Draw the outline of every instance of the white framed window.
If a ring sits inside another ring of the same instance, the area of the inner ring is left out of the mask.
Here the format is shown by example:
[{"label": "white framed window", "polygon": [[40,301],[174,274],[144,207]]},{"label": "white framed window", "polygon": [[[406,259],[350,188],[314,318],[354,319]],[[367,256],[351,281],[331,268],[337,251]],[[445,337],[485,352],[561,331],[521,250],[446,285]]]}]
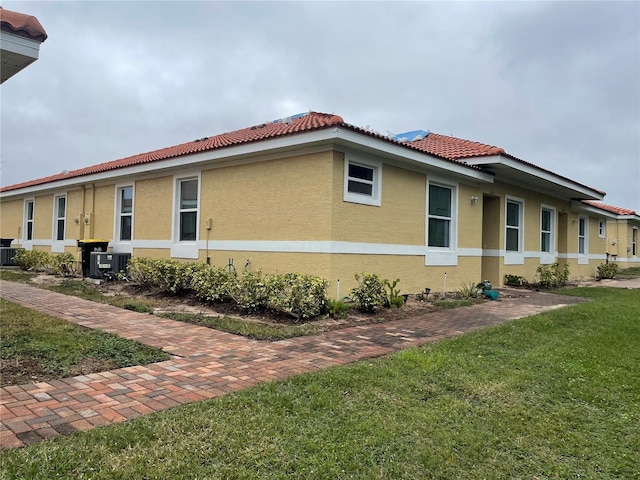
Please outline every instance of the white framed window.
[{"label": "white framed window", "polygon": [[598,234],[599,238],[605,238],[606,236],[606,221],[604,220],[599,220],[598,227]]},{"label": "white framed window", "polygon": [[34,224],[35,204],[35,199],[26,199],[24,205],[24,216],[23,239],[23,243],[33,241]]},{"label": "white framed window", "polygon": [[541,242],[540,251],[543,252],[550,253],[552,250],[553,228],[553,211],[546,208],[541,208]]},{"label": "white framed window", "polygon": [[344,201],[349,202],[377,206],[381,206],[381,176],[382,164],[379,162],[357,158],[351,158],[345,157],[344,188]]},{"label": "white framed window", "polygon": [[118,242],[129,242],[132,240],[133,228],[133,186],[124,186],[117,189],[117,204],[116,209],[117,213],[116,236]]},{"label": "white framed window", "polygon": [[632,239],[631,252],[633,257],[636,257],[638,254],[638,228],[634,227],[633,226],[632,233]]},{"label": "white framed window", "polygon": [[67,200],[66,195],[55,195],[53,205],[53,238],[51,252],[58,253],[64,252],[66,223],[66,218]]},{"label": "white framed window", "polygon": [[555,208],[543,205],[541,208],[540,229],[540,250],[541,254],[540,259],[543,264],[555,262],[555,236],[556,238],[555,229]]},{"label": "white framed window", "polygon": [[430,247],[450,248],[451,244],[451,232],[453,209],[453,189],[447,186],[434,184],[429,184],[428,213],[427,244]]},{"label": "white framed window", "polygon": [[64,241],[65,237],[66,217],[66,195],[62,195],[54,197],[54,224],[53,241]]},{"label": "white framed window", "polygon": [[524,199],[507,196],[505,198],[505,264],[524,264]]},{"label": "white framed window", "polygon": [[200,197],[200,175],[199,174],[175,178],[174,224],[173,245],[171,251],[172,257],[187,258],[198,258],[199,215]]},{"label": "white framed window", "polygon": [[588,263],[588,218],[580,216],[578,219],[578,264],[584,264]]},{"label": "white framed window", "polygon": [[458,188],[456,184],[451,184],[444,180],[430,178],[427,182],[426,207],[426,237],[427,251],[425,265],[456,266],[458,261],[457,246],[457,202]]}]

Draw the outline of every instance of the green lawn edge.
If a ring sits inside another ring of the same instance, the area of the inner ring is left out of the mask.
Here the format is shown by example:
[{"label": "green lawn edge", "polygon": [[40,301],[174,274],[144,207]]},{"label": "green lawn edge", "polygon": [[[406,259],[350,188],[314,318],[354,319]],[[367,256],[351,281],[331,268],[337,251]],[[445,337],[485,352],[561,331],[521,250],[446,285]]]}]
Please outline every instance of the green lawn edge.
[{"label": "green lawn edge", "polygon": [[240,392],[114,425],[2,453],[1,478],[183,479],[228,478],[332,478],[545,479],[550,478],[631,479],[640,477],[640,290],[597,288],[564,289],[563,293],[590,297],[595,301],[562,309],[386,356],[266,384]]}]

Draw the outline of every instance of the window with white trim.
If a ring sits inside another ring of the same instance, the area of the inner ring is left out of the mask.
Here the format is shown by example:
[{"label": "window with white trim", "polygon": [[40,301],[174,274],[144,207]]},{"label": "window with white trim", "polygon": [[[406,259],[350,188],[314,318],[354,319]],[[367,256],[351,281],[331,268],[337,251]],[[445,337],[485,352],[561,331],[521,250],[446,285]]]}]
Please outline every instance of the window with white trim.
[{"label": "window with white trim", "polygon": [[543,252],[549,253],[553,252],[554,246],[554,220],[555,212],[551,209],[542,207],[541,210],[541,238],[540,251]]},{"label": "window with white trim", "polygon": [[34,218],[34,200],[26,200],[24,210],[24,241],[28,242],[33,240]]},{"label": "window with white trim", "polygon": [[587,227],[587,218],[583,217],[579,217],[578,222],[578,253],[582,255],[586,255],[588,250]]},{"label": "window with white trim", "polygon": [[632,256],[635,256],[634,257],[638,255],[638,247],[637,249],[638,243],[638,228],[633,227],[632,232]]},{"label": "window with white trim", "polygon": [[189,242],[196,241],[197,231],[198,209],[199,205],[198,198],[199,182],[197,178],[178,179],[178,233],[177,237],[180,242]]},{"label": "window with white trim", "polygon": [[118,218],[117,221],[117,237],[119,241],[128,242],[132,240],[133,212],[133,186],[126,186],[124,187],[118,188],[117,211]]},{"label": "window with white trim", "polygon": [[451,233],[453,210],[453,188],[441,185],[429,184],[428,205],[428,218],[427,241],[429,247],[438,247],[447,248],[451,247]]},{"label": "window with white trim", "polygon": [[344,201],[369,205],[380,206],[381,202],[380,194],[381,186],[381,165],[379,162],[362,160],[355,160],[345,159],[344,192]]},{"label": "window with white trim", "polygon": [[605,238],[606,234],[606,221],[604,220],[599,220],[598,229],[598,233],[600,238]]},{"label": "window with white trim", "polygon": [[523,203],[509,198],[506,202],[505,238],[505,250],[508,252],[522,252],[523,240]]},{"label": "window with white trim", "polygon": [[54,197],[54,224],[53,241],[64,241],[65,237],[66,209],[66,195]]}]

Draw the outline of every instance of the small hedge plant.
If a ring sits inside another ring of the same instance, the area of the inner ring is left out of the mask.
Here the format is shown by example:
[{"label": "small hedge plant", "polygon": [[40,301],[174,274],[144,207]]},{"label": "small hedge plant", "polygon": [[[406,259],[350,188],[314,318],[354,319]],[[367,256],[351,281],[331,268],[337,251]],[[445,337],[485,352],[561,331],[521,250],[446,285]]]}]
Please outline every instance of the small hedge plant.
[{"label": "small hedge plant", "polygon": [[380,278],[378,274],[365,272],[360,275],[355,273],[355,278],[359,285],[352,289],[351,293],[356,304],[361,311],[366,312],[374,312],[387,305],[387,298],[386,285],[387,281]]},{"label": "small hedge plant", "polygon": [[37,250],[33,250],[17,249],[13,259],[14,263],[22,269],[26,271],[43,272],[65,276],[75,276],[78,272],[78,265],[73,254],[67,252],[58,254]]},{"label": "small hedge plant", "polygon": [[568,283],[569,277],[569,266],[565,264],[560,265],[557,261],[556,263],[545,265],[540,265],[537,269],[537,273],[539,277],[539,287],[545,289],[556,288],[564,286]]},{"label": "small hedge plant", "polygon": [[261,271],[244,271],[239,274],[224,268],[216,268],[200,263],[192,263],[175,260],[154,259],[135,257],[128,263],[126,278],[149,288],[159,288],[172,295],[176,295],[191,291],[201,300],[207,303],[233,301],[240,310],[246,313],[258,312],[268,309],[287,313],[297,320],[310,318],[320,315],[325,309],[325,293],[330,283],[321,277],[297,273],[275,274],[263,275]]},{"label": "small hedge plant", "polygon": [[597,266],[598,277],[602,279],[612,279],[616,277],[619,272],[619,267],[617,263],[611,262],[609,263],[601,264]]}]

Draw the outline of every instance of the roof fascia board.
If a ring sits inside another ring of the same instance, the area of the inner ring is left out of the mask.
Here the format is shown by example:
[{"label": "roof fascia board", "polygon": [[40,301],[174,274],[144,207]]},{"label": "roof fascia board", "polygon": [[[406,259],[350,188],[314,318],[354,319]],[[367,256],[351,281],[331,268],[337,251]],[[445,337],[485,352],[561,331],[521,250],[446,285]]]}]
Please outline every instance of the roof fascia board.
[{"label": "roof fascia board", "polygon": [[640,222],[640,215],[630,215],[624,214],[626,215],[618,215],[617,214],[616,219],[623,220],[630,220]]},{"label": "roof fascia board", "polygon": [[36,40],[30,39],[1,30],[0,33],[0,43],[2,46],[2,50],[36,59],[38,59],[39,51],[41,42]]},{"label": "roof fascia board", "polygon": [[603,210],[593,206],[585,204],[579,201],[571,200],[571,209],[581,212],[594,214],[600,216],[610,218],[618,218],[619,216],[617,214]]},{"label": "roof fascia board", "polygon": [[274,155],[279,150],[289,150],[305,146],[313,147],[323,143],[334,143],[337,139],[343,143],[363,147],[395,157],[402,157],[429,166],[454,173],[472,179],[493,183],[493,175],[449,161],[436,158],[424,153],[414,151],[338,127],[332,127],[323,129],[232,146],[155,161],[88,174],[8,191],[0,193],[0,197],[5,198],[67,187],[79,184],[113,180],[126,176],[146,174],[179,168],[194,167],[210,162],[231,161],[238,158],[259,154],[266,155]]},{"label": "roof fascia board", "polygon": [[428,167],[437,169],[472,179],[492,183],[494,182],[494,176],[489,173],[483,172],[453,161],[439,158],[426,153],[411,149],[401,145],[397,145],[367,135],[342,128],[337,128],[337,139],[348,144],[353,145],[370,150],[377,155],[383,154],[392,157],[406,159],[416,162]]},{"label": "roof fascia board", "polygon": [[517,170],[524,173],[577,192],[581,194],[591,196],[601,201],[604,197],[601,193],[591,188],[576,182],[561,177],[554,173],[546,171],[534,166],[521,163],[513,159],[500,155],[467,158],[463,160],[472,165],[485,165],[500,164],[512,169]]}]

